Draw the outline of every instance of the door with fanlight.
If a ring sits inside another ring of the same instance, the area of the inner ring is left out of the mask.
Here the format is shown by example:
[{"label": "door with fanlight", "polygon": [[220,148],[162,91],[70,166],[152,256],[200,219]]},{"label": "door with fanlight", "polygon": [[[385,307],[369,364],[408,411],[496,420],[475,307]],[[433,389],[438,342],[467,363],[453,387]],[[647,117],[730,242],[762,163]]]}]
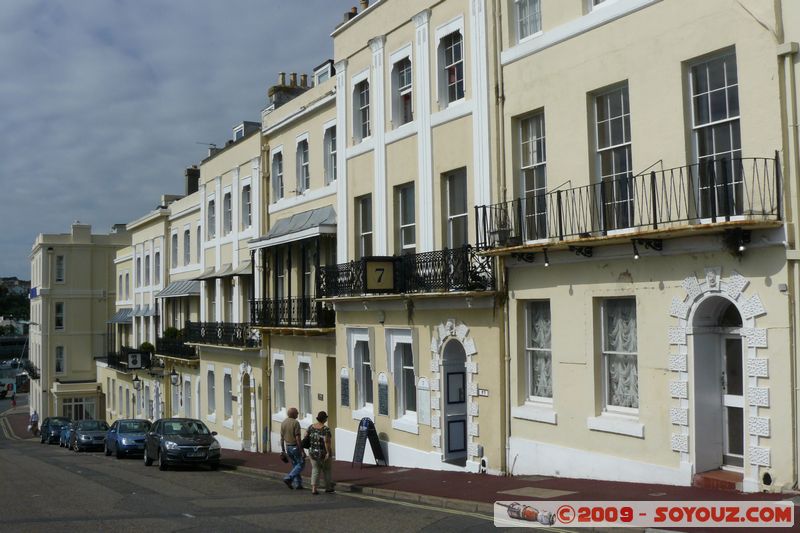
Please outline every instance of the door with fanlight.
[{"label": "door with fanlight", "polygon": [[444,461],[465,467],[467,454],[467,420],[466,355],[463,346],[456,340],[451,340],[444,347],[443,369],[444,437]]}]

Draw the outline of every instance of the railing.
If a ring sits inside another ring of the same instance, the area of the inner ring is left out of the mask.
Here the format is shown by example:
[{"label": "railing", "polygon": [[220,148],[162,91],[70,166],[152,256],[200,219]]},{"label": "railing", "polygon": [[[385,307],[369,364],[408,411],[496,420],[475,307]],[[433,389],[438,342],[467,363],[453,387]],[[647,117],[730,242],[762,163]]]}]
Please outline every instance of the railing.
[{"label": "railing", "polygon": [[494,290],[496,283],[493,260],[477,254],[475,249],[470,246],[392,257],[384,260],[393,262],[394,276],[391,289],[377,290],[368,290],[366,282],[366,259],[321,268],[318,274],[318,294],[323,297],[350,296],[379,292],[388,293],[423,293],[461,291],[479,291]]},{"label": "railing", "polygon": [[195,343],[234,346],[239,347],[249,347],[254,348],[260,346],[260,337],[258,332],[250,327],[250,324],[236,323],[210,322],[186,322],[186,341]]},{"label": "railing", "polygon": [[144,354],[142,361],[142,368],[148,368],[150,365],[150,354],[141,350],[130,347],[121,347],[119,352],[111,351],[107,353],[106,362],[109,367],[117,370],[128,371],[128,353],[137,353]]},{"label": "railing", "polygon": [[640,174],[594,184],[525,197],[497,204],[475,207],[479,248],[501,248],[539,240],[561,240],[603,236],[616,230],[635,229],[674,229],[682,226],[742,220],[747,221],[781,220],[781,179],[777,151],[774,158],[743,158],[707,160],[697,164]]},{"label": "railing", "polygon": [[255,300],[251,313],[251,322],[255,325],[271,327],[316,328],[335,327],[335,312],[329,304],[318,301],[312,298],[286,298],[284,299],[261,299]]},{"label": "railing", "polygon": [[172,338],[158,337],[156,340],[156,353],[159,355],[170,356],[185,359],[196,359],[198,356],[195,347],[186,344],[185,338]]}]

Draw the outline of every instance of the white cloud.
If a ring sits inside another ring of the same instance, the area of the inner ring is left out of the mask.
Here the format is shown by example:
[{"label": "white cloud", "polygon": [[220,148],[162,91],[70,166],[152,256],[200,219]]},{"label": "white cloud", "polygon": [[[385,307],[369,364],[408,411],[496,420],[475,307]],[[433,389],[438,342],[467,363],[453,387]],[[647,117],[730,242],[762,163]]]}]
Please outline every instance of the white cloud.
[{"label": "white cloud", "polygon": [[0,11],[0,136],[0,275],[29,276],[29,252],[36,234],[67,232],[73,219],[93,224],[93,231],[106,232],[113,223],[131,221],[154,207],[161,194],[181,192],[184,168],[201,160],[206,150],[195,141],[221,144],[231,136],[231,128],[243,120],[258,120],[266,101],[266,89],[275,82],[278,71],[307,72],[333,54],[330,33],[355,0],[224,0],[46,0],[8,0]]}]

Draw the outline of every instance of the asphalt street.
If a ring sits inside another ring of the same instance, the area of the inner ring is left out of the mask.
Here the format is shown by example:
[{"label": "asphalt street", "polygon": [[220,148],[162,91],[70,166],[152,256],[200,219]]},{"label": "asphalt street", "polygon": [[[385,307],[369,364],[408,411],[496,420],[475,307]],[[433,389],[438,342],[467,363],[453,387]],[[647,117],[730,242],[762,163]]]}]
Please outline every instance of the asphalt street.
[{"label": "asphalt street", "polygon": [[[492,522],[483,517],[344,493],[313,495],[308,491],[291,491],[280,481],[238,470],[227,464],[215,473],[204,468],[161,471],[155,466],[145,467],[141,458],[119,459],[104,456],[102,452],[76,453],[51,445],[41,445],[37,439],[9,439],[0,431],[0,529],[7,532],[48,531],[307,531],[331,532],[340,531],[495,531]],[[0,404],[0,412],[10,407]]]}]

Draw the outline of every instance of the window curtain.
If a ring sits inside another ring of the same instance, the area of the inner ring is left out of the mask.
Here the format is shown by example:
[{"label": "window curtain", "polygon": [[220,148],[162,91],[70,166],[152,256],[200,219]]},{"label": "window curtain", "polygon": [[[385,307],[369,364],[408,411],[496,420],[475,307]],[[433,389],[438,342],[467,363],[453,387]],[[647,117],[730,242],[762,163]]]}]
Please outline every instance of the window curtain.
[{"label": "window curtain", "polygon": [[551,345],[551,316],[548,302],[536,302],[531,304],[530,327],[530,338],[529,345],[532,350],[531,367],[531,395],[537,397],[552,398],[552,368]]},{"label": "window curtain", "polygon": [[621,407],[638,408],[638,384],[637,345],[635,300],[631,299],[607,300],[605,307],[606,320],[605,351],[613,353],[607,353],[608,391],[608,404]]}]

